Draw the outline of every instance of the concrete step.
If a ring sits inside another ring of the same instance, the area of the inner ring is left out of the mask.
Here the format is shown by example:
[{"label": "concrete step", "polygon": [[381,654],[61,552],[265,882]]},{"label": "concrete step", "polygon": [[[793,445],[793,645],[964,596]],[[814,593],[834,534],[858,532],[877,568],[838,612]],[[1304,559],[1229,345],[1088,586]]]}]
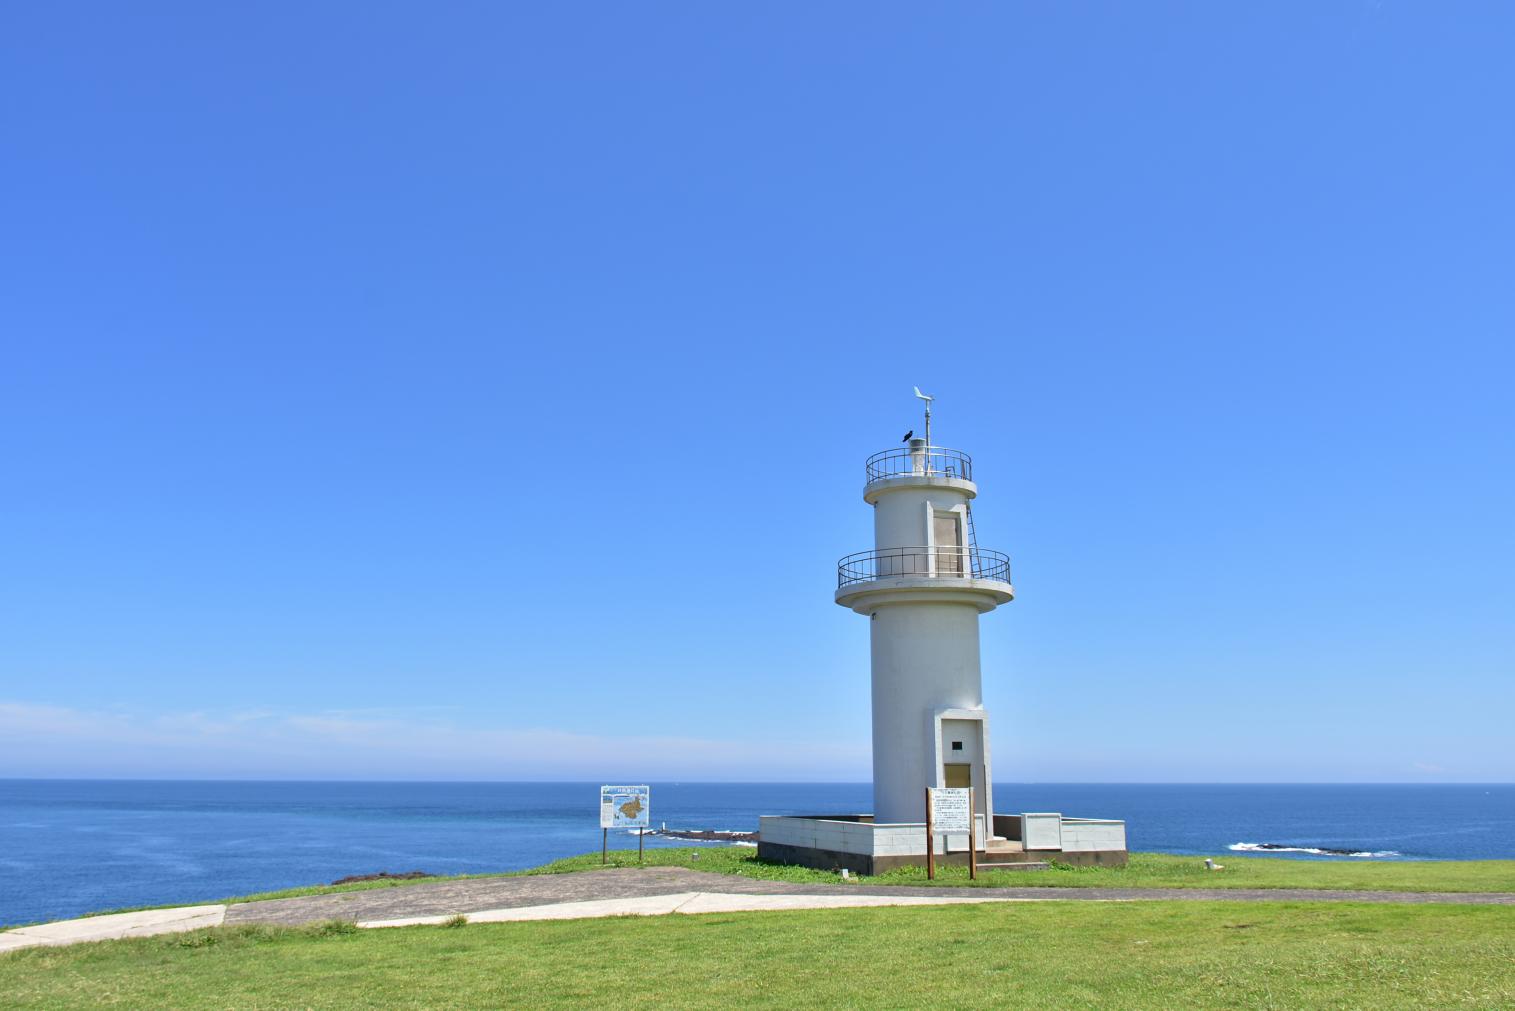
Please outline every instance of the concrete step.
[{"label": "concrete step", "polygon": [[990,853],[1017,853],[1024,852],[1023,844],[1019,841],[999,839],[993,839],[986,843],[986,851]]}]

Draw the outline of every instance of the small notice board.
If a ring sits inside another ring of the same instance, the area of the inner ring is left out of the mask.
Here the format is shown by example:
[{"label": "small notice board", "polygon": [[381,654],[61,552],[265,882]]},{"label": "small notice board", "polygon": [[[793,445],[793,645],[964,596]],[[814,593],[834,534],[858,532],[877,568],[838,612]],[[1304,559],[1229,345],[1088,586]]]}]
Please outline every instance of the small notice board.
[{"label": "small notice board", "polygon": [[646,785],[624,786],[606,785],[601,788],[600,822],[602,829],[616,829],[647,828],[650,823],[650,788]]},{"label": "small notice board", "polygon": [[973,811],[973,796],[971,788],[928,788],[926,790],[926,854],[928,879],[935,879],[936,849],[936,836],[963,834],[968,836],[967,860],[971,879],[976,879],[977,863],[976,852],[977,848],[976,829]]},{"label": "small notice board", "polygon": [[965,834],[971,831],[971,809],[970,790],[966,788],[935,788],[931,789],[934,831],[941,834]]}]

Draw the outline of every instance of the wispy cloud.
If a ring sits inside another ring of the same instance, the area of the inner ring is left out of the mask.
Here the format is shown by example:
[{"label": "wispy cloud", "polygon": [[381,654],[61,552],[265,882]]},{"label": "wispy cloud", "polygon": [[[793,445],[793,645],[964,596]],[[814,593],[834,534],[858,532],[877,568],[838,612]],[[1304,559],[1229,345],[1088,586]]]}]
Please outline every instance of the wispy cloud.
[{"label": "wispy cloud", "polygon": [[553,779],[573,778],[722,779],[772,779],[859,778],[867,775],[867,744],[841,745],[792,741],[753,742],[692,737],[581,734],[559,728],[481,727],[463,724],[435,708],[288,712],[264,709],[229,712],[196,710],[162,713],[98,711],[0,701],[0,776],[223,777]]}]

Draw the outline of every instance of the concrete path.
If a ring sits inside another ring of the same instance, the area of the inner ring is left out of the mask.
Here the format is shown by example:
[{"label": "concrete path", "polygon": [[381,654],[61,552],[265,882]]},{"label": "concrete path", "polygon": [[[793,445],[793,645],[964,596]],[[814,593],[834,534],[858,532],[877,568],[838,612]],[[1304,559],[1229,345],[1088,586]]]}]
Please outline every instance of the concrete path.
[{"label": "concrete path", "polygon": [[[926,897],[843,894],[833,895],[758,895],[698,892],[680,892],[670,894],[637,898],[598,900],[487,910],[466,914],[468,923],[482,923],[591,918],[632,915],[649,916],[657,915],[837,908],[963,904],[974,903],[1039,901],[1035,899],[1005,898],[989,894],[970,897],[956,896]],[[356,925],[363,928],[379,928],[441,924],[452,918],[444,915],[383,920],[361,921]],[[1041,901],[1056,899],[1046,895]]]},{"label": "concrete path", "polygon": [[1002,899],[1083,901],[1116,900],[1245,901],[1323,901],[1504,904],[1515,905],[1515,893],[1422,893],[1330,890],[1066,888],[1021,886],[991,888],[804,884],[752,879],[674,867],[639,868],[520,877],[464,880],[232,905],[226,922],[261,922],[293,925],[334,918],[365,922],[462,914],[503,909],[696,893],[732,895],[853,896],[941,898],[963,898],[978,902]]},{"label": "concrete path", "polygon": [[0,952],[26,947],[64,945],[82,942],[180,932],[222,925],[227,905],[217,904],[112,914],[49,923],[0,932]]},{"label": "concrete path", "polygon": [[609,916],[899,905],[932,905],[1018,901],[1143,901],[1342,902],[1515,905],[1515,893],[1430,893],[1285,889],[1170,889],[1010,887],[979,888],[796,884],[667,867],[501,878],[471,879],[226,905],[205,905],[91,917],[0,932],[0,952],[17,948],[192,930],[221,924],[254,923],[297,925],[332,919],[351,920],[366,928],[438,923],[460,914],[477,923]]}]

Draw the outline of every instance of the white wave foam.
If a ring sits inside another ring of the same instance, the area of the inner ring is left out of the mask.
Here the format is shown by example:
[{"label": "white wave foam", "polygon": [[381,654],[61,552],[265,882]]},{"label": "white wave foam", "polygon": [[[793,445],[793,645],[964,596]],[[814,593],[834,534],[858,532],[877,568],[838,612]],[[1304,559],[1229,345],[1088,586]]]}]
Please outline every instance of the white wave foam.
[{"label": "white wave foam", "polygon": [[1400,852],[1391,850],[1375,851],[1350,851],[1337,849],[1281,845],[1277,844],[1239,842],[1228,845],[1228,850],[1241,852],[1278,853],[1300,853],[1324,856],[1340,856],[1362,858],[1385,858],[1403,856]]}]

